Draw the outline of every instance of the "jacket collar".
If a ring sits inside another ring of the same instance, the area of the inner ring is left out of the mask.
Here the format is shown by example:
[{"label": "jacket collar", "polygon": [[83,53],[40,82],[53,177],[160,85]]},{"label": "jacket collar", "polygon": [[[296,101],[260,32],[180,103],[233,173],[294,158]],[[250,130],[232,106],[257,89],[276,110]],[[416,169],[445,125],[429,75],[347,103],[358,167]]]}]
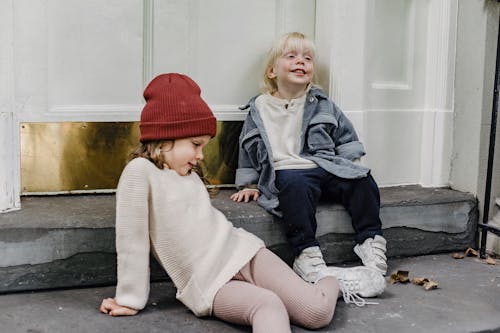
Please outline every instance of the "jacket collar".
[{"label": "jacket collar", "polygon": [[[316,99],[328,99],[328,97],[324,91],[322,89],[315,85],[313,85],[309,90],[307,94],[306,101],[311,101],[311,97],[315,98]],[[261,95],[260,94],[251,98],[247,104],[238,108],[241,110],[245,110],[252,106],[253,107],[254,107],[256,98]]]},{"label": "jacket collar", "polygon": [[328,99],[328,97],[324,91],[319,87],[315,85],[313,85],[309,91],[307,100],[309,100],[309,97],[315,97],[318,99]]}]

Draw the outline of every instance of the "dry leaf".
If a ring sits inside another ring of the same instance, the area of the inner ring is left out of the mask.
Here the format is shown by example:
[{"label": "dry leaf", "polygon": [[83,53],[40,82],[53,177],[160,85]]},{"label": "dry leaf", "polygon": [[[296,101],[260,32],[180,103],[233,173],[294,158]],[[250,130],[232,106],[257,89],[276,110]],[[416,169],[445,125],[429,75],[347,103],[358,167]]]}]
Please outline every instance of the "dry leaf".
[{"label": "dry leaf", "polygon": [[486,263],[490,265],[496,265],[496,261],[492,258],[489,256],[487,256],[486,260],[485,258],[485,263]]},{"label": "dry leaf", "polygon": [[435,289],[438,287],[438,283],[435,282],[426,278],[413,278],[412,281],[414,284],[422,286],[427,290]]},{"label": "dry leaf", "polygon": [[417,277],[412,279],[412,283],[416,284],[417,285],[422,285],[427,282],[430,281],[426,278],[419,278]]},{"label": "dry leaf", "polygon": [[423,287],[425,287],[423,288],[427,290],[436,289],[438,287],[438,283],[437,283],[433,281],[429,280],[428,282],[424,283]]},{"label": "dry leaf", "polygon": [[452,257],[455,259],[462,259],[466,256],[464,254],[455,252],[456,253],[452,253]]},{"label": "dry leaf", "polygon": [[469,247],[465,252],[465,256],[473,256],[478,257],[479,255],[477,251],[472,248]]},{"label": "dry leaf", "polygon": [[397,282],[405,283],[409,282],[409,277],[408,279],[409,272],[407,271],[398,270],[397,272],[392,274],[390,277],[390,283],[393,284]]}]

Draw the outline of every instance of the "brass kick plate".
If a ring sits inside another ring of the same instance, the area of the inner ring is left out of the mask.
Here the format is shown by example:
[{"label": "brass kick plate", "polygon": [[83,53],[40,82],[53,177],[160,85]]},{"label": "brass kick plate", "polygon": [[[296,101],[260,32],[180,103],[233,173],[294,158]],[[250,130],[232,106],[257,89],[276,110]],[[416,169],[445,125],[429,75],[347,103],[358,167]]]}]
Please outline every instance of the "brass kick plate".
[{"label": "brass kick plate", "polygon": [[[21,179],[22,193],[26,195],[33,194],[45,194],[111,191],[115,189],[120,175],[130,153],[137,145],[139,141],[139,129],[138,122],[59,122],[57,123],[21,123],[20,127],[21,153]],[[237,166],[238,146],[238,139],[242,125],[240,121],[218,121],[218,133],[204,149],[206,176],[213,185],[234,184],[234,174]]]}]

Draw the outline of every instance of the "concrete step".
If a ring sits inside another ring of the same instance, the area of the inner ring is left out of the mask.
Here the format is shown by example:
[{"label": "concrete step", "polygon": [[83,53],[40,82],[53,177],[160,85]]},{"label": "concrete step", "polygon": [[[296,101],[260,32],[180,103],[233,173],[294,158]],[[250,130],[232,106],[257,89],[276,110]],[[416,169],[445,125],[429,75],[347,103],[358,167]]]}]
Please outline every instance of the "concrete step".
[{"label": "concrete step", "polygon": [[[115,197],[111,194],[35,197],[22,197],[22,210],[0,214],[0,277],[0,293],[29,290],[114,284],[116,280],[116,258],[114,236]],[[381,189],[381,215],[385,236],[388,241],[388,257],[412,256],[461,250],[474,245],[478,215],[476,199],[473,195],[444,188],[424,188],[417,186],[400,186]],[[235,203],[228,198],[233,190],[221,190],[213,199],[213,204],[225,214],[234,224],[256,234],[264,240],[269,247],[290,264],[293,259],[290,250],[283,236],[280,223],[254,203]],[[354,244],[350,217],[341,205],[321,204],[318,208],[318,235],[326,260],[330,264],[355,261],[357,257],[352,251]],[[152,278],[155,282],[169,278],[152,259]]]}]

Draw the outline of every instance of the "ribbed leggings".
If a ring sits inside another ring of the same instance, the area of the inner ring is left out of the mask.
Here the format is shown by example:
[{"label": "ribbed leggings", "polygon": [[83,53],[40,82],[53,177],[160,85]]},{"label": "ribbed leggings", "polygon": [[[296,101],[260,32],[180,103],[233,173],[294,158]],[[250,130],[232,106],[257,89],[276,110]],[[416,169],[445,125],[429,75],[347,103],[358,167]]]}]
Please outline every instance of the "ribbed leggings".
[{"label": "ribbed leggings", "polygon": [[276,333],[291,332],[290,322],[311,329],[316,329],[328,325],[333,317],[339,291],[338,281],[333,277],[327,277],[314,284],[310,284],[304,281],[284,262],[270,250],[263,248],[226,284],[218,291],[215,297],[213,307],[213,315],[227,322],[243,325],[251,325],[254,333],[271,332]]}]

